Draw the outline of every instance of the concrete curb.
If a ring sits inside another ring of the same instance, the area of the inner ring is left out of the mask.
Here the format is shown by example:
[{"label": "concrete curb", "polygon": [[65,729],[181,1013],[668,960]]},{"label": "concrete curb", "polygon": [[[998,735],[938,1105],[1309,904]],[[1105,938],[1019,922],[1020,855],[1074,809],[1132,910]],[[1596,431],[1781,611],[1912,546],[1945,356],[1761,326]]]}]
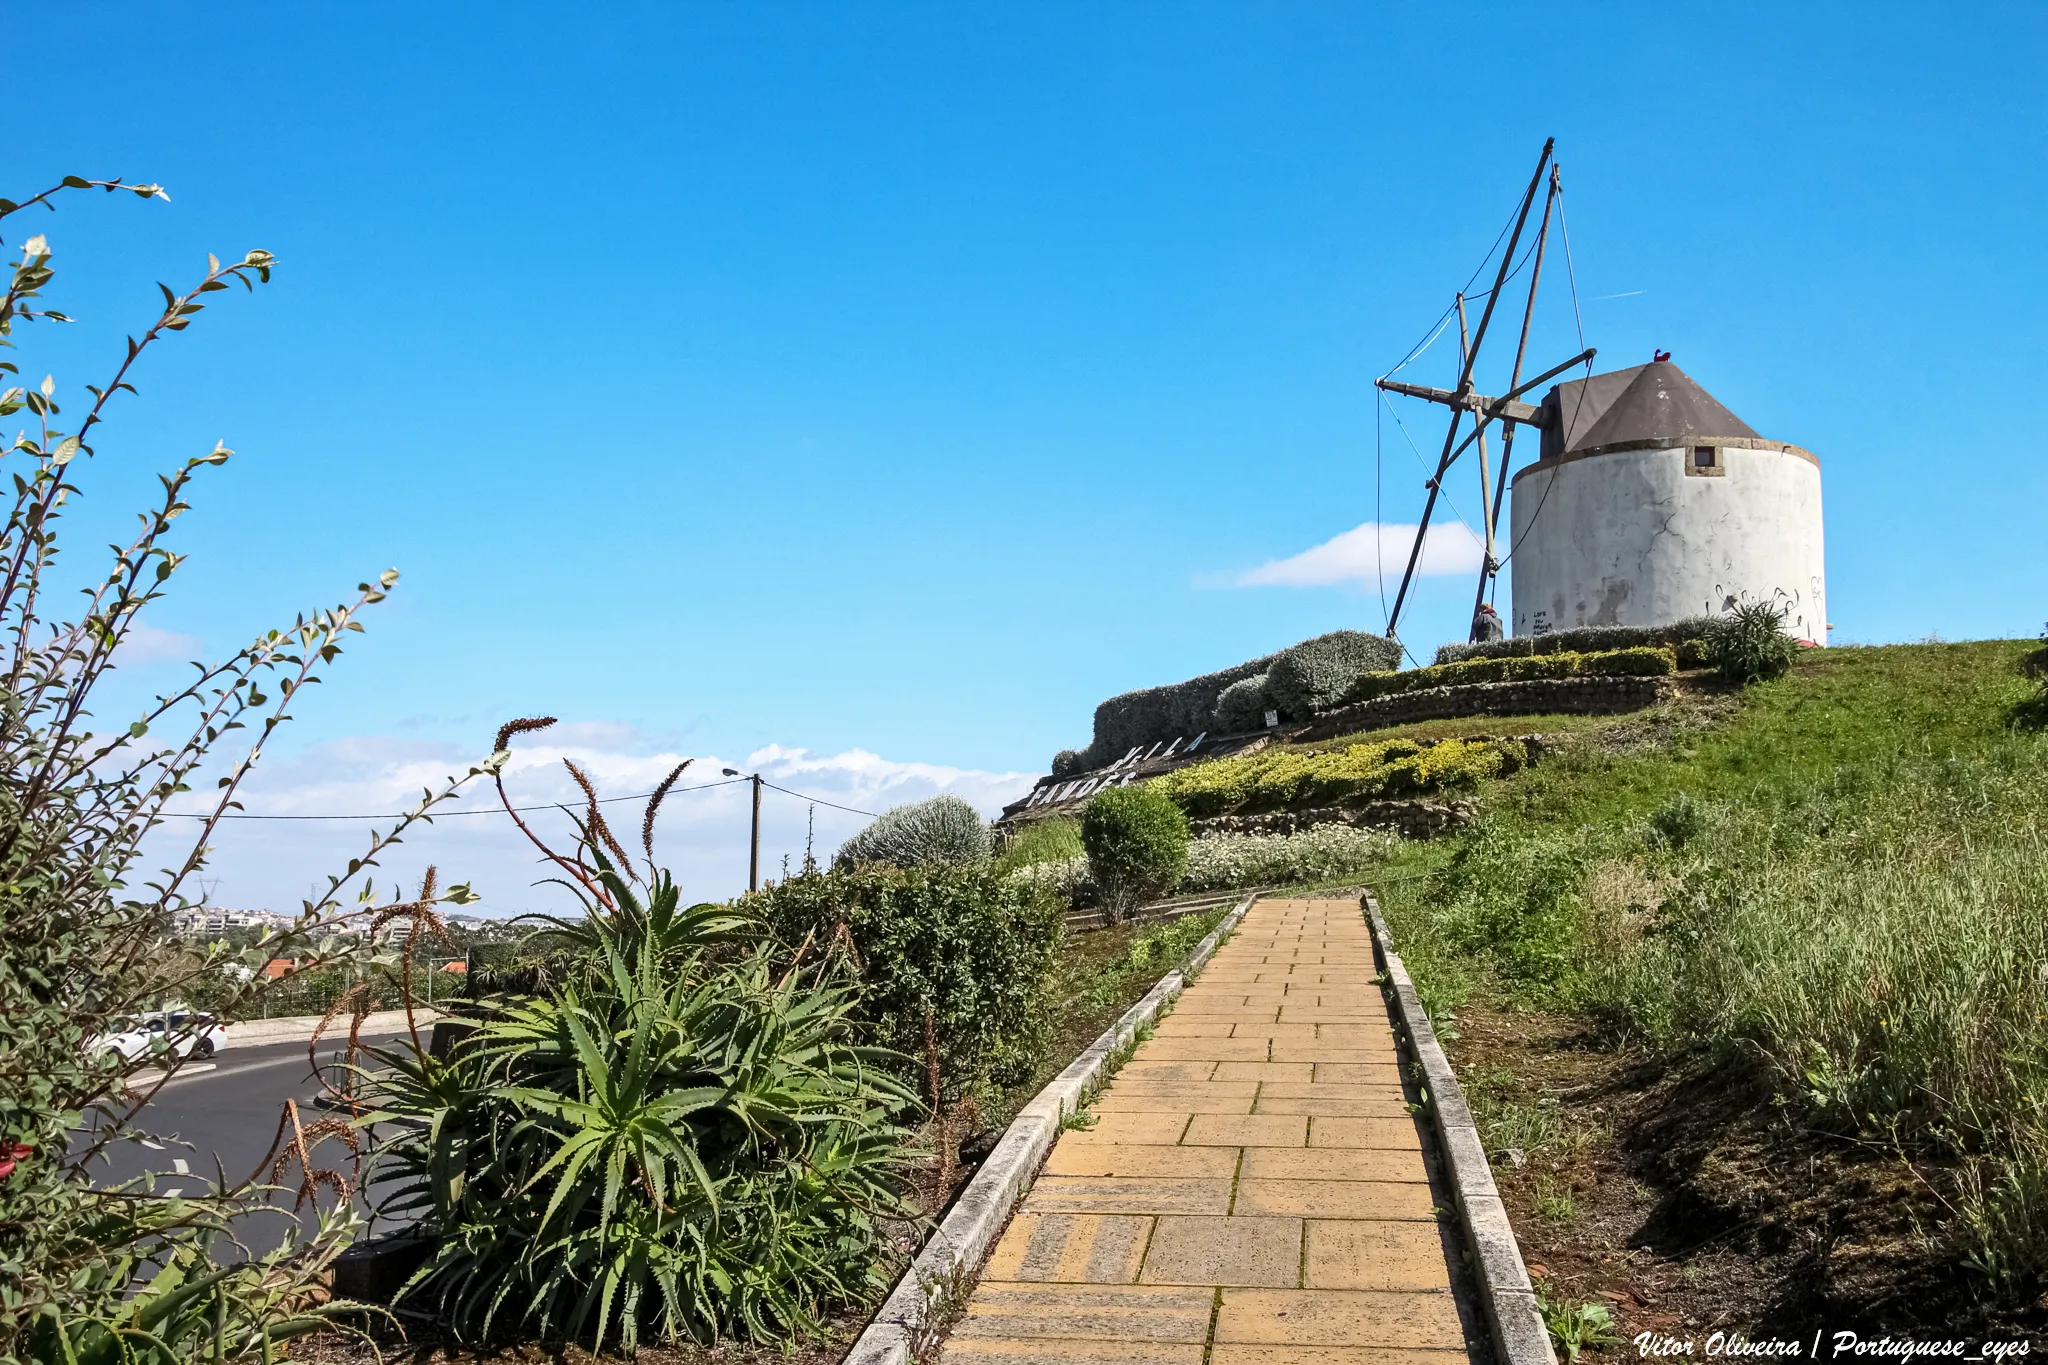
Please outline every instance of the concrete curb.
[{"label": "concrete curb", "polygon": [[[223,1047],[247,1047],[294,1041],[310,1041],[322,1019],[320,1015],[241,1021],[224,1025]],[[362,1028],[363,1035],[382,1035],[402,1031],[406,1028],[405,1010],[374,1011],[365,1017]],[[328,1036],[346,1041],[350,1026],[350,1016],[344,1013],[336,1017],[329,1025]],[[417,1005],[413,1016],[423,1030],[441,1017],[439,1011]]]},{"label": "concrete curb", "polygon": [[842,1365],[908,1365],[938,1322],[964,1303],[971,1286],[1018,1203],[1029,1190],[1059,1134],[1063,1118],[1079,1109],[1100,1085],[1111,1057],[1184,990],[1189,976],[1206,963],[1227,934],[1237,926],[1259,893],[1246,896],[1188,956],[1184,966],[1168,974],[1022,1109],[843,1360]]},{"label": "concrete curb", "polygon": [[1470,1111],[1374,899],[1369,893],[1360,902],[1371,923],[1377,952],[1413,1062],[1421,1072],[1424,1097],[1433,1116],[1448,1174],[1455,1188],[1464,1234],[1500,1365],[1556,1365],[1556,1357],[1511,1226],[1491,1174],[1489,1161]]}]

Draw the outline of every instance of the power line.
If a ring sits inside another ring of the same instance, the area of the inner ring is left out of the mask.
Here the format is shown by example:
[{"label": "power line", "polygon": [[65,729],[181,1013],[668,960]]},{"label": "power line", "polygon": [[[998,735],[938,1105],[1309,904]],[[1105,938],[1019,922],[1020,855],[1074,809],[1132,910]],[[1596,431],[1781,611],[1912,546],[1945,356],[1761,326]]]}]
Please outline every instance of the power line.
[{"label": "power line", "polygon": [[[316,821],[370,821],[405,818],[403,813],[352,814],[271,814],[227,813],[218,818],[226,820]],[[764,778],[763,785],[788,795],[817,804],[873,818],[877,813],[838,804],[768,783]],[[669,789],[671,795],[743,784],[752,779],[742,776],[720,781]],[[430,818],[436,819],[460,816],[488,816],[508,813],[500,807],[435,812]],[[528,813],[567,808],[574,803],[552,802],[511,808],[513,813]],[[654,794],[650,792],[599,799],[599,804],[645,801]],[[208,819],[207,813],[163,812],[163,818]]]},{"label": "power line", "polygon": [[763,779],[762,785],[771,789],[812,803],[847,812],[875,818],[880,814],[828,801],[778,786]]}]

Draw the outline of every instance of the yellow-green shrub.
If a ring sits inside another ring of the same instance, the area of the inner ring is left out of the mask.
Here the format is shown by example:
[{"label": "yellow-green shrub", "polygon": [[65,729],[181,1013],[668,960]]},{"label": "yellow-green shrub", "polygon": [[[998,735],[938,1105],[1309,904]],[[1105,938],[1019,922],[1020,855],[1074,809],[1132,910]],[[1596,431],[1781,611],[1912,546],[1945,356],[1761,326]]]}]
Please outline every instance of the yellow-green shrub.
[{"label": "yellow-green shrub", "polygon": [[1517,741],[1449,740],[1428,746],[1407,740],[1389,740],[1326,753],[1281,750],[1196,764],[1154,780],[1150,785],[1167,795],[1192,817],[1410,796],[1469,789],[1482,780],[1512,772],[1526,761],[1524,747]]}]

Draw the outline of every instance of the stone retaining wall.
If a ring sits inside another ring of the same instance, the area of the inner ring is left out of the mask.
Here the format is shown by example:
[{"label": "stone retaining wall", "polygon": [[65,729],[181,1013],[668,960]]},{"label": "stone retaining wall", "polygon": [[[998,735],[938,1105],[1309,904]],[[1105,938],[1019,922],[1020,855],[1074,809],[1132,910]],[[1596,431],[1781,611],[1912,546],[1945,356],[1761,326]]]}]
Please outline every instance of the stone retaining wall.
[{"label": "stone retaining wall", "polygon": [[1671,677],[1597,677],[1476,683],[1432,688],[1374,698],[1329,711],[1289,738],[1296,743],[1425,721],[1487,715],[1577,714],[1608,715],[1644,709],[1668,699],[1679,687]]},{"label": "stone retaining wall", "polygon": [[1319,824],[1336,823],[1393,830],[1405,839],[1425,839],[1468,822],[1477,806],[1473,801],[1462,799],[1439,802],[1416,799],[1374,802],[1353,806],[1328,806],[1257,814],[1208,817],[1191,821],[1191,832],[1197,837],[1214,834],[1290,834]]}]

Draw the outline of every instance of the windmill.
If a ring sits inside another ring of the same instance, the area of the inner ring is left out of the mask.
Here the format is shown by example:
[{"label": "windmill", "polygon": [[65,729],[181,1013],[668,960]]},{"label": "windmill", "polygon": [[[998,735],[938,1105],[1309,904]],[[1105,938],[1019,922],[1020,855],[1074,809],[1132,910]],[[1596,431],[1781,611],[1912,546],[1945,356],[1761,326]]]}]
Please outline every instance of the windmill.
[{"label": "windmill", "polygon": [[[1498,524],[1517,427],[1544,425],[1544,409],[1519,401],[1522,396],[1582,363],[1590,376],[1595,349],[1589,348],[1525,382],[1521,380],[1553,210],[1561,194],[1561,176],[1553,161],[1554,139],[1547,139],[1518,210],[1497,273],[1475,327],[1468,330],[1465,296],[1461,291],[1453,301],[1459,324],[1461,357],[1458,384],[1451,391],[1383,378],[1376,380],[1377,389],[1433,402],[1451,409],[1450,422],[1434,474],[1427,482],[1428,495],[1396,599],[1387,619],[1386,636],[1396,639],[1398,622],[1423,551],[1425,540],[1446,474],[1465,451],[1476,446],[1484,548],[1473,612],[1473,638],[1478,638],[1480,611],[1502,564],[1495,552]],[[1544,187],[1547,170],[1548,186],[1536,240],[1524,312],[1507,390],[1496,398],[1475,392],[1472,377],[1539,189]],[[1489,469],[1486,429],[1495,422],[1501,423],[1499,471],[1496,477]],[[1469,414],[1470,431],[1459,441]]]}]

